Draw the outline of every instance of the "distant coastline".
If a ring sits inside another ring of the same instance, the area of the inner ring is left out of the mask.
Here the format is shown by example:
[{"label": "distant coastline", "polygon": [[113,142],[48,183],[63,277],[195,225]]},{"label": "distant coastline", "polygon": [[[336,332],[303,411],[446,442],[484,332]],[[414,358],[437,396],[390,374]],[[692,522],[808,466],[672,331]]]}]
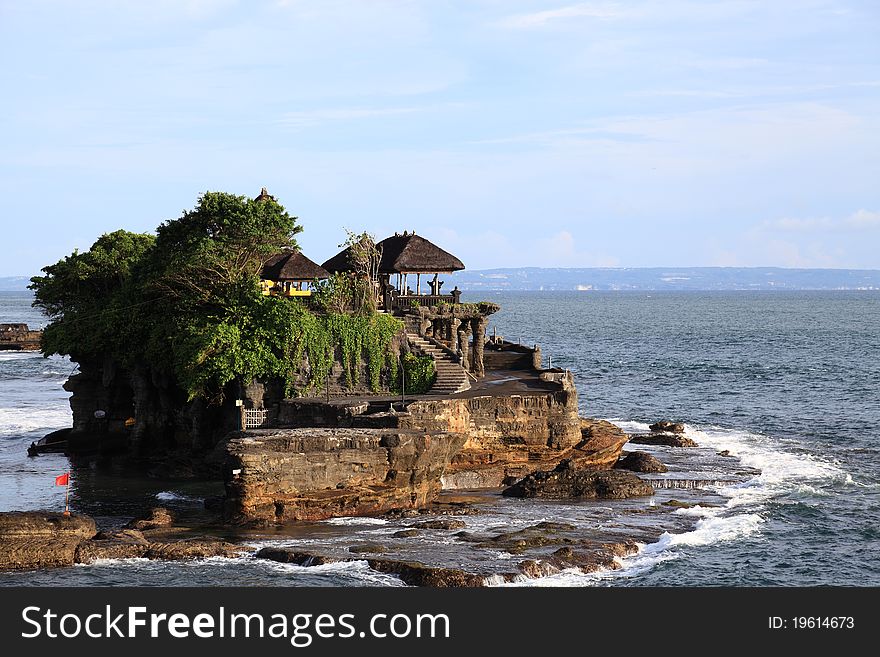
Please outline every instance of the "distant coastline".
[{"label": "distant coastline", "polygon": [[[880,290],[880,270],[864,269],[841,269],[754,267],[553,268],[522,267],[461,271],[448,276],[448,287],[457,286],[464,291],[722,291],[748,290]],[[27,276],[0,277],[0,292],[25,292],[31,279]]]},{"label": "distant coastline", "polygon": [[762,290],[880,290],[880,270],[834,269],[795,269],[768,267],[751,268],[743,267],[658,267],[654,268],[510,268],[462,271],[448,277],[450,285],[455,285],[465,291],[710,291]]}]

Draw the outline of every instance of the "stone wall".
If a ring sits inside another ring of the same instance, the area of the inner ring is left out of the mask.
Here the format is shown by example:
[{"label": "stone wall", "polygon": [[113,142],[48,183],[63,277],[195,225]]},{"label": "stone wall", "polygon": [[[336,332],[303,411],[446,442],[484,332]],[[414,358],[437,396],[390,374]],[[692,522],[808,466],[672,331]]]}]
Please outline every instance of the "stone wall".
[{"label": "stone wall", "polygon": [[412,402],[398,420],[402,427],[421,427],[437,431],[448,430],[462,433],[468,436],[462,450],[454,456],[443,478],[444,488],[476,488],[501,486],[504,481],[521,476],[541,466],[566,458],[583,439],[578,411],[577,395],[572,376],[569,372],[546,372],[539,375],[544,387],[532,393],[486,395]]},{"label": "stone wall", "polygon": [[533,348],[506,342],[496,344],[488,343],[484,352],[484,363],[487,371],[496,370],[538,370],[542,368],[540,347]]}]

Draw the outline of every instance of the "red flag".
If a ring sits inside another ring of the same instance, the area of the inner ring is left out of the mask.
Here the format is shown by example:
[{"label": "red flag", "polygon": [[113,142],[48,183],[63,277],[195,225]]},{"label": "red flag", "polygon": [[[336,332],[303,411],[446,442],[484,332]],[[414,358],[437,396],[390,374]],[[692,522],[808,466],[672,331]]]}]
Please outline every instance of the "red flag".
[{"label": "red flag", "polygon": [[67,486],[69,483],[69,473],[64,473],[66,474],[60,475],[55,477],[55,486]]}]

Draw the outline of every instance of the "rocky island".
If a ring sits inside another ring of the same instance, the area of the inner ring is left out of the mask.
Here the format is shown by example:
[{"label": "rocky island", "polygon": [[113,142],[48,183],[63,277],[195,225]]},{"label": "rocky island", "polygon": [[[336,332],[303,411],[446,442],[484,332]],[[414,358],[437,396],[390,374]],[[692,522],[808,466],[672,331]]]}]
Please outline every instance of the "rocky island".
[{"label": "rocky island", "polygon": [[[204,193],[195,209],[160,225],[155,236],[121,231],[102,236],[87,252],[69,255],[32,280],[36,303],[51,320],[41,337],[43,353],[68,355],[80,368],[63,386],[72,394],[73,427],[46,437],[43,447],[61,446],[77,465],[98,458],[123,462],[133,475],[222,480],[225,496],[210,503],[218,516],[202,533],[174,525],[164,510],[143,510],[145,517],[126,527],[100,528],[83,515],[63,518],[50,514],[0,514],[0,567],[20,568],[87,563],[102,558],[139,557],[166,559],[237,554],[246,549],[217,538],[238,531],[243,540],[259,531],[344,517],[373,516],[402,523],[392,538],[403,542],[422,533],[460,529],[456,515],[479,513],[480,490],[515,498],[570,500],[651,498],[658,480],[640,478],[635,472],[664,477],[665,466],[648,452],[622,452],[631,437],[609,422],[581,417],[572,373],[543,366],[540,349],[487,335],[488,318],[500,309],[494,303],[462,303],[458,289],[443,294],[441,275],[465,268],[460,260],[414,232],[404,231],[377,242],[368,234],[349,233],[344,250],[320,266],[296,247],[297,223],[265,189],[254,199],[219,193]],[[589,531],[572,524],[539,522],[531,527],[491,534],[456,533],[458,542],[474,550],[497,549],[525,557],[512,571],[496,575],[504,580],[574,569],[614,568],[617,558],[634,553],[639,532]],[[472,568],[426,566],[399,544],[406,558],[379,557],[386,547],[366,544],[316,551],[264,548],[255,557],[306,565],[368,556],[370,567],[413,584],[469,586],[486,583],[494,575]],[[647,446],[688,447],[681,425],[664,422],[636,440]],[[659,488],[675,488],[674,479],[665,478]],[[64,538],[47,549],[47,536]]]}]

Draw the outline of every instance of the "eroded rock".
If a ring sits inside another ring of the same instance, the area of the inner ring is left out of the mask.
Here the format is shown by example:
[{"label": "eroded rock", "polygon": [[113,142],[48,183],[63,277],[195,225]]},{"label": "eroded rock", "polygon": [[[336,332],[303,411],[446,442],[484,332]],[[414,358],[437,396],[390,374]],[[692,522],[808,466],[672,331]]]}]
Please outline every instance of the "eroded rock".
[{"label": "eroded rock", "polygon": [[662,445],[674,447],[698,447],[697,443],[683,434],[663,432],[664,433],[638,434],[630,436],[630,442],[634,444],[657,445]]},{"label": "eroded rock", "polygon": [[143,518],[132,520],[124,526],[129,529],[140,530],[148,530],[172,526],[174,523],[174,519],[171,513],[167,508],[161,507],[156,507],[149,510]]},{"label": "eroded rock", "polygon": [[94,520],[88,516],[77,514],[66,516],[61,513],[39,511],[35,512],[0,512],[0,569],[22,569],[69,566],[74,564],[77,547],[83,542],[93,537],[97,533]]},{"label": "eroded rock", "polygon": [[444,518],[440,519],[432,520],[422,522],[412,525],[413,528],[418,529],[453,530],[466,528],[466,523],[463,521],[451,518]]},{"label": "eroded rock", "polygon": [[551,499],[591,498],[614,499],[653,495],[654,489],[645,481],[630,472],[619,470],[593,471],[577,469],[571,461],[565,461],[551,471],[539,471],[529,475],[501,493],[506,496],[530,498],[537,497]]},{"label": "eroded rock", "polygon": [[649,425],[649,429],[653,432],[685,433],[684,424],[666,420],[661,421]]},{"label": "eroded rock", "polygon": [[620,458],[614,467],[620,469],[644,473],[663,473],[668,471],[668,468],[658,459],[652,455],[642,451],[633,451]]},{"label": "eroded rock", "polygon": [[377,515],[392,509],[411,509],[425,506],[441,491],[440,479],[449,461],[465,442],[465,436],[455,433],[405,429],[318,428],[314,429],[257,430],[228,441],[228,471],[238,473],[227,480],[226,518],[233,521],[251,521],[258,519],[274,522],[301,520],[319,520],[339,516]]}]

